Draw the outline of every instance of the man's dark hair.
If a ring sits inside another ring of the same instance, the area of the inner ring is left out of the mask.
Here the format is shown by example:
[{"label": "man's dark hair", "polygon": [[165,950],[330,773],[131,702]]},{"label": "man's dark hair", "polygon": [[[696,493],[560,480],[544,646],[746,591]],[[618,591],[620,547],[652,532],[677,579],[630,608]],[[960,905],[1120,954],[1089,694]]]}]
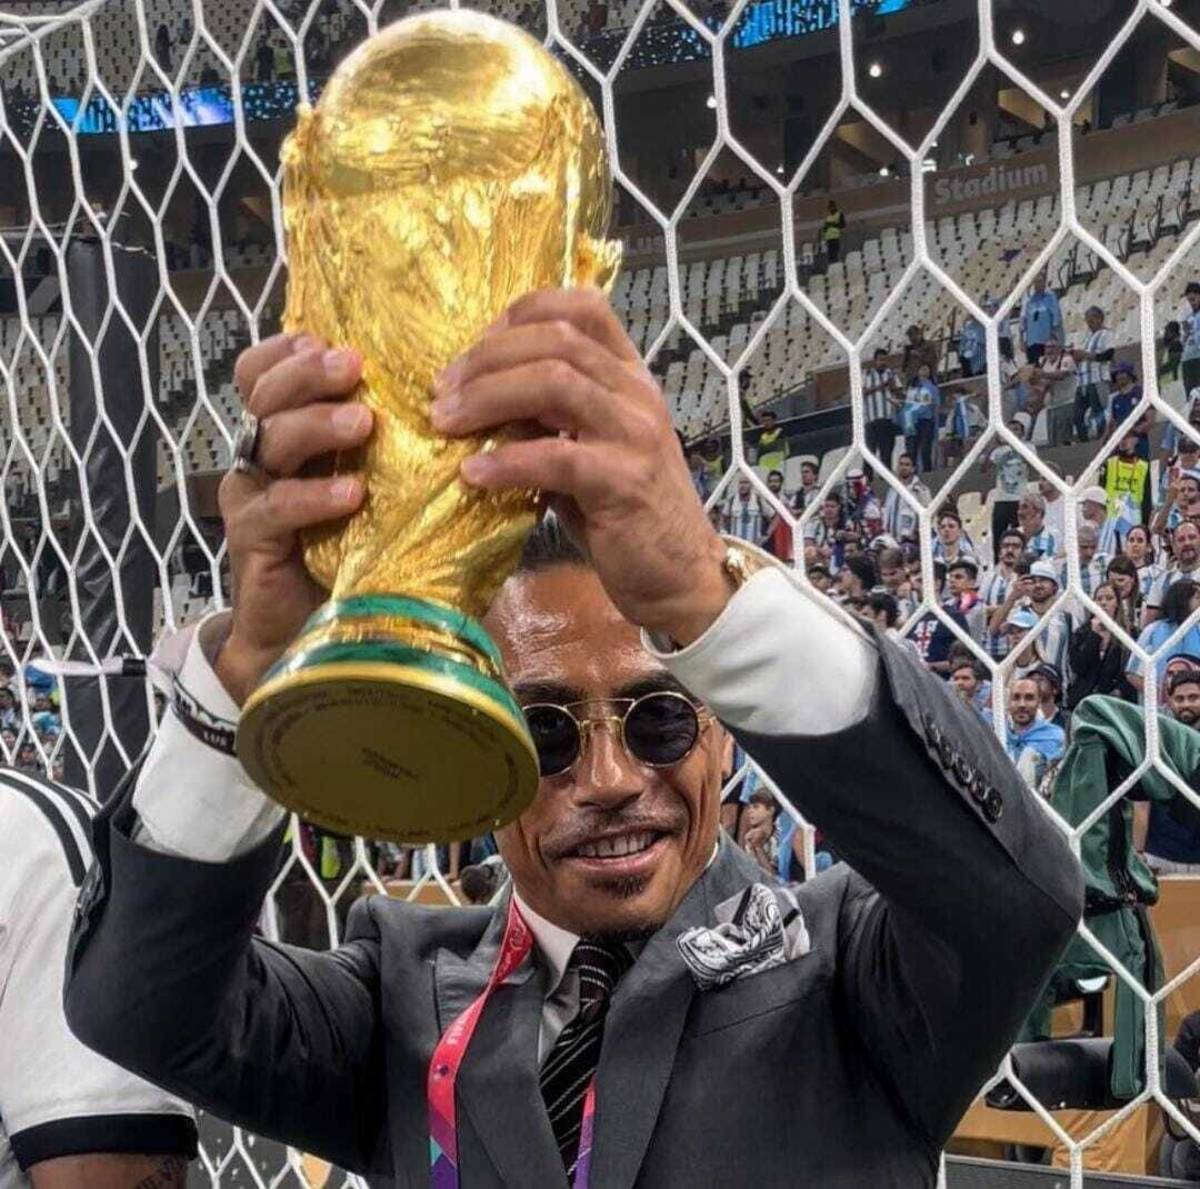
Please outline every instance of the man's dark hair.
[{"label": "man's dark hair", "polygon": [[942,519],[949,517],[954,520],[961,529],[962,523],[962,518],[956,508],[951,504],[946,504],[938,511],[936,519],[939,524]]},{"label": "man's dark hair", "polygon": [[898,547],[888,547],[881,550],[878,555],[877,562],[879,570],[903,568],[905,561],[903,551]]},{"label": "man's dark hair", "polygon": [[1160,608],[1163,619],[1176,625],[1182,624],[1187,618],[1191,609],[1190,605],[1197,589],[1197,584],[1189,579],[1178,579],[1167,588]]},{"label": "man's dark hair", "polygon": [[1200,669],[1191,668],[1172,673],[1168,680],[1168,694],[1173,695],[1180,687],[1190,684],[1200,685]]},{"label": "man's dark hair", "polygon": [[526,539],[518,565],[518,572],[537,572],[558,565],[572,565],[590,567],[590,561],[570,538],[556,515],[548,513]]},{"label": "man's dark hair", "polygon": [[764,804],[774,811],[777,807],[775,800],[770,791],[764,788],[757,788],[750,795],[747,803],[753,803]]},{"label": "man's dark hair", "polygon": [[768,482],[772,476],[778,476],[782,484],[784,477],[782,472],[776,469],[772,469],[767,476]]},{"label": "man's dark hair", "polygon": [[895,626],[899,615],[899,607],[896,599],[891,595],[880,591],[869,595],[865,604],[873,614],[883,613],[886,626],[890,628]]},{"label": "man's dark hair", "polygon": [[1024,534],[1021,530],[1014,528],[1008,528],[1000,536],[999,542],[1002,546],[1004,541],[1010,538],[1018,540],[1023,551],[1026,544],[1026,539]]},{"label": "man's dark hair", "polygon": [[881,356],[887,356],[888,353],[886,349],[882,347],[876,347],[872,358],[877,359]]},{"label": "man's dark hair", "polygon": [[867,555],[856,555],[845,558],[844,567],[856,576],[867,591],[876,584],[878,580],[875,565]]},{"label": "man's dark hair", "polygon": [[491,863],[466,866],[461,872],[460,885],[463,896],[472,904],[478,905],[487,903],[495,893],[497,884],[497,870]]},{"label": "man's dark hair", "polygon": [[1110,575],[1116,573],[1136,579],[1138,575],[1137,566],[1130,557],[1123,553],[1112,558],[1107,567],[1106,574]]},{"label": "man's dark hair", "polygon": [[952,652],[949,671],[951,675],[960,670],[966,668],[970,669],[975,678],[982,681],[986,676],[986,671],[976,658],[967,652]]},{"label": "man's dark hair", "polygon": [[897,457],[897,462],[902,459],[906,459],[910,462],[914,461],[912,454],[906,451],[902,451]]},{"label": "man's dark hair", "polygon": [[974,655],[968,647],[960,641],[956,640],[951,646],[948,655],[947,659],[952,666],[956,666],[959,661],[964,660],[974,661]]},{"label": "man's dark hair", "polygon": [[978,575],[978,564],[972,559],[963,557],[950,564],[946,573],[951,573],[957,570],[961,570],[969,572],[973,578]]}]

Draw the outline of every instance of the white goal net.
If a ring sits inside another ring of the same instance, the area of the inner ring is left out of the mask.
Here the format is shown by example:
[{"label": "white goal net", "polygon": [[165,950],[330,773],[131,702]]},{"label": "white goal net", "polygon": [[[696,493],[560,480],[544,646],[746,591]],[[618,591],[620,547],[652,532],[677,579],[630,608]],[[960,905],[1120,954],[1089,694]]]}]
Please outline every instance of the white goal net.
[{"label": "white goal net", "polygon": [[[1153,1173],[1163,1147],[1200,1139],[1157,1058],[1200,1002],[1200,956],[1182,921],[1200,910],[1200,868],[1152,848],[1200,806],[1165,750],[1173,674],[1200,665],[1200,631],[1190,605],[1172,619],[1171,581],[1200,574],[1187,526],[1200,523],[1200,470],[1192,503],[1188,438],[1199,441],[1200,323],[1185,290],[1200,279],[1200,107],[1198,18],[1182,0],[1113,0],[1087,19],[1012,0],[485,0],[477,6],[522,25],[567,61],[601,112],[617,184],[617,229],[627,249],[613,304],[660,380],[700,491],[723,529],[764,542],[832,596],[893,624],[946,679],[955,679],[1012,749],[1049,813],[1086,858],[1121,820],[1157,862],[1161,970],[1115,950],[1089,923],[1080,935],[1101,970],[1062,987],[1054,1029],[1114,1036],[1118,996],[1133,1015],[1140,1072],[1121,1107],[1052,1111],[1005,1064],[988,1087],[1026,1109],[1001,1112],[980,1099],[960,1131],[963,1150],[1054,1160],[1081,1189],[1085,1167],[1113,1167],[1139,1144]],[[286,279],[277,154],[298,102],[312,99],[349,48],[426,0],[0,0],[0,440],[5,496],[0,522],[2,760],[55,773],[104,795],[134,761],[158,710],[150,683],[134,676],[46,678],[38,659],[99,664],[147,654],[155,641],[229,597],[216,493],[239,410],[232,365],[240,349],[277,330]],[[329,835],[296,824],[262,921],[268,934],[315,947],[335,945],[352,899],[371,890],[428,902],[461,902],[461,871],[485,863],[488,844],[415,850]],[[1111,691],[1145,707],[1144,749],[1126,777],[1065,820],[1053,796],[1053,757],[1013,741],[1007,713],[1013,683],[1039,673],[1043,718],[1063,714],[1106,657]],[[764,776],[745,765],[730,771],[724,820],[770,869],[808,879],[838,857]],[[197,1185],[360,1184],[357,1179],[231,1128],[207,1124]],[[1054,567],[1054,591],[1045,598],[1008,596],[1030,564]],[[779,808],[766,838],[746,824],[754,788],[767,789]],[[1127,805],[1152,772],[1180,813]],[[1015,526],[1025,534],[1011,565],[1002,558],[1001,536]]]}]

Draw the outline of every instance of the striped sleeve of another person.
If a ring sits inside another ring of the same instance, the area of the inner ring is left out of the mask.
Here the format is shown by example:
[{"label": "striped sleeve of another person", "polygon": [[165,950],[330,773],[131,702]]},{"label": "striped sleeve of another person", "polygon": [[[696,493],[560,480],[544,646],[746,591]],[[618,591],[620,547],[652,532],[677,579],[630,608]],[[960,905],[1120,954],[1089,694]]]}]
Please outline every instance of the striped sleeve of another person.
[{"label": "striped sleeve of another person", "polygon": [[77,895],[92,859],[90,824],[96,805],[88,796],[30,772],[0,767],[0,1038],[0,1189],[26,1189],[30,1167],[59,1157],[99,1152],[176,1154],[189,1159],[195,1152],[196,1131],[189,1107],[87,1049],[70,1033],[62,1007],[65,956]]}]

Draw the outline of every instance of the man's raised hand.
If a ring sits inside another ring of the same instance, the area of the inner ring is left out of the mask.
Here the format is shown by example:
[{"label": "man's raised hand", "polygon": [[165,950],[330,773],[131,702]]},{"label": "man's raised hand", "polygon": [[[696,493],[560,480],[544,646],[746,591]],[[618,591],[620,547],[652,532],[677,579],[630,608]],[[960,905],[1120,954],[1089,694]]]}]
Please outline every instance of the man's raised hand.
[{"label": "man's raised hand", "polygon": [[464,480],[485,489],[538,489],[550,494],[563,523],[589,555],[614,604],[632,622],[685,644],[698,637],[716,618],[732,593],[722,566],[725,549],[696,495],[661,393],[601,292],[593,289],[539,291],[515,302],[481,340],[442,373],[431,415],[435,429],[450,436],[484,433],[513,424],[536,432],[464,461]]},{"label": "man's raised hand", "polygon": [[346,400],[361,376],[361,358],[352,350],[330,350],[312,336],[280,334],[247,349],[238,358],[234,374],[245,407],[261,421],[253,468],[230,471],[221,482],[220,501],[233,580],[233,618],[230,633],[218,659],[217,675],[239,705],[327,595],[306,571],[299,543],[299,530],[340,519],[358,508],[365,492],[359,476],[299,477],[302,466],[319,456],[362,445],[372,429],[372,414],[364,405]]}]

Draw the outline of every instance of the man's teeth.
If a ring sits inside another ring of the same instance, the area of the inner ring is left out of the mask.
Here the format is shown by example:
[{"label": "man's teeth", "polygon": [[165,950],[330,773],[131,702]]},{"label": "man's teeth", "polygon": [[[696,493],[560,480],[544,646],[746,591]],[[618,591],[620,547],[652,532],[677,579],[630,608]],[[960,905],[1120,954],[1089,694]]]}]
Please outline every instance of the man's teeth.
[{"label": "man's teeth", "polygon": [[593,843],[586,843],[579,847],[576,853],[581,857],[594,858],[622,857],[646,850],[655,842],[656,835],[650,831],[603,839]]}]

